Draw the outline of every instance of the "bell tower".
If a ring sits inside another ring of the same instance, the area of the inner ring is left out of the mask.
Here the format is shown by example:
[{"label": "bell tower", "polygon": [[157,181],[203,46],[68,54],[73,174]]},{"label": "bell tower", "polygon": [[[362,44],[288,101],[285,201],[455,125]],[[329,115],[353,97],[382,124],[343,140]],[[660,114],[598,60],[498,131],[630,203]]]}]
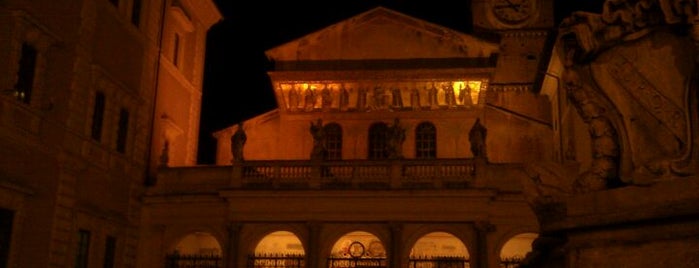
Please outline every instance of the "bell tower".
[{"label": "bell tower", "polygon": [[546,47],[552,37],[551,32],[554,26],[553,0],[482,0],[472,1],[473,23],[475,32],[494,32],[500,36],[500,49],[497,66],[491,85],[491,90],[518,91],[528,91],[535,90],[536,81],[541,77],[540,67],[548,59]]}]

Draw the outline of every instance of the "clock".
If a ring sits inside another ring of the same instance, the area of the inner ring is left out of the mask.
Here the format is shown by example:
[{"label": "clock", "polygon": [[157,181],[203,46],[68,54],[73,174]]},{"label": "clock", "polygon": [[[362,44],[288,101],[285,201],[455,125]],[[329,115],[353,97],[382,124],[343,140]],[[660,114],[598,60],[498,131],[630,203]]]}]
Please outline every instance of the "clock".
[{"label": "clock", "polygon": [[520,26],[534,17],[536,11],[535,0],[491,0],[490,10],[495,19],[499,22],[508,26]]},{"label": "clock", "polygon": [[348,250],[349,255],[354,258],[359,258],[363,256],[365,252],[365,248],[364,246],[361,242],[355,241],[349,245]]}]

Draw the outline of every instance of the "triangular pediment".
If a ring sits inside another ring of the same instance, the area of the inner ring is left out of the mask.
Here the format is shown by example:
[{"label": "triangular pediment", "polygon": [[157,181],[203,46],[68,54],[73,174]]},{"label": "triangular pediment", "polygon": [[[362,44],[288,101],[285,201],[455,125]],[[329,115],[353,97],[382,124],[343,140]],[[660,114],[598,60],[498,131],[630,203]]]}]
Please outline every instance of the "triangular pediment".
[{"label": "triangular pediment", "polygon": [[498,51],[498,43],[490,42],[472,36],[382,7],[378,7],[267,51],[266,54],[271,61],[312,61],[335,60],[414,59],[457,58],[487,58]]}]

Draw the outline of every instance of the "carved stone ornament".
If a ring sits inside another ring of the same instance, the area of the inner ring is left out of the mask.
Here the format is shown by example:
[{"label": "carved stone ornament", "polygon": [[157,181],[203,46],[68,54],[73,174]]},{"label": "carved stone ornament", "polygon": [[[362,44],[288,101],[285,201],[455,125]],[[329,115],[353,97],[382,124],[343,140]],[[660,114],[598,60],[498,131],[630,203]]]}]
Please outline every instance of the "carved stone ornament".
[{"label": "carved stone ornament", "polygon": [[[696,1],[666,0],[609,0],[604,3],[602,14],[576,12],[562,22],[560,29],[561,58],[564,63],[562,85],[569,102],[587,127],[591,146],[589,161],[581,172],[562,165],[540,165],[531,167],[527,193],[530,202],[544,214],[568,195],[603,190],[627,185],[644,184],[696,174],[698,157],[697,148],[697,88],[695,68],[699,35],[699,22],[696,18]],[[678,79],[667,79],[666,73],[673,76]]]}]

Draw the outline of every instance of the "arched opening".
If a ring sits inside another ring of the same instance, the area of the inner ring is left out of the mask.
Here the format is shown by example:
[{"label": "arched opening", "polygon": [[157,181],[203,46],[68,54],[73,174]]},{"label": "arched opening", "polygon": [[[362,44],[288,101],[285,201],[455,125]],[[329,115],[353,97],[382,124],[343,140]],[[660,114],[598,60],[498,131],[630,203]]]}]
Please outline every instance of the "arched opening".
[{"label": "arched opening", "polygon": [[253,255],[248,256],[247,268],[266,268],[271,267],[278,268],[292,267],[296,268],[305,267],[305,252],[301,241],[295,234],[287,231],[276,231],[267,235],[258,242]]},{"label": "arched opening", "polygon": [[357,267],[387,267],[387,257],[385,247],[378,237],[370,233],[361,231],[354,231],[346,234],[336,241],[332,249],[331,254],[328,258],[328,263],[327,267],[332,268]]},{"label": "arched opening", "polygon": [[323,125],[325,136],[324,144],[327,152],[327,160],[338,160],[342,159],[342,129],[340,125],[336,123],[330,123],[324,126]]},{"label": "arched opening", "polygon": [[166,256],[166,267],[187,267],[196,268],[223,267],[221,255],[222,250],[220,244],[214,236],[209,233],[203,232],[194,232],[183,237],[178,243],[172,253]]},{"label": "arched opening", "polygon": [[505,243],[501,249],[500,254],[500,267],[506,268],[517,267],[521,262],[527,253],[531,252],[532,248],[532,243],[539,235],[535,233],[523,233],[515,236],[511,238]]},{"label": "arched opening", "polygon": [[414,268],[460,267],[470,267],[470,256],[467,248],[461,240],[450,233],[442,232],[433,232],[423,236],[415,242],[409,256],[409,267]]},{"label": "arched opening", "polygon": [[430,122],[422,122],[416,127],[415,132],[415,157],[419,159],[432,159],[436,158],[436,127]]},{"label": "arched opening", "polygon": [[375,159],[379,160],[388,158],[388,153],[387,149],[388,141],[388,133],[387,135],[389,129],[387,124],[383,122],[378,122],[372,124],[369,129],[369,137],[368,146],[369,144],[368,153],[368,159]]}]

